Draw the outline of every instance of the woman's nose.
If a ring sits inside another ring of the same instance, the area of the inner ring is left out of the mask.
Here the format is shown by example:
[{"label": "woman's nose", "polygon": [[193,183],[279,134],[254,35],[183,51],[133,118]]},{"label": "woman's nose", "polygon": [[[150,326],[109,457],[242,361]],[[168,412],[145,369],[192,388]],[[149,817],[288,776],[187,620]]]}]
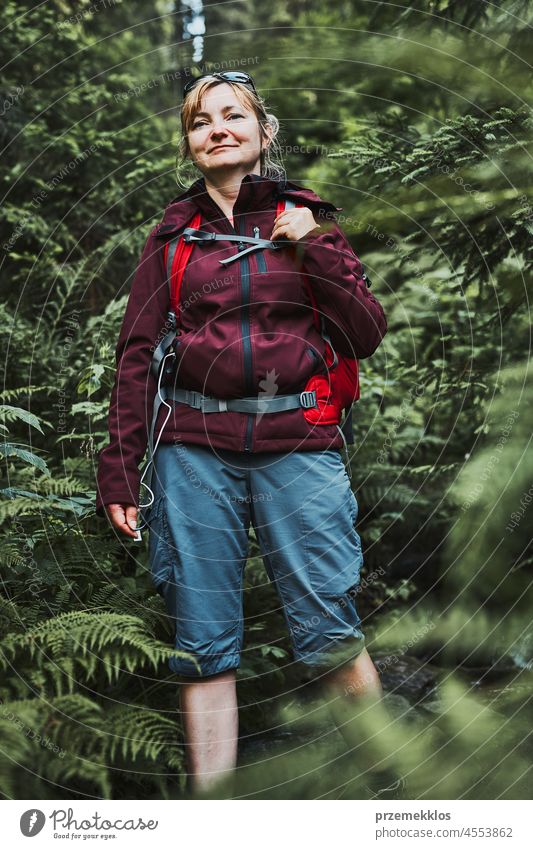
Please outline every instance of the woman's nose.
[{"label": "woman's nose", "polygon": [[211,136],[215,136],[226,135],[227,131],[225,127],[221,124],[215,124],[215,125],[212,130]]}]

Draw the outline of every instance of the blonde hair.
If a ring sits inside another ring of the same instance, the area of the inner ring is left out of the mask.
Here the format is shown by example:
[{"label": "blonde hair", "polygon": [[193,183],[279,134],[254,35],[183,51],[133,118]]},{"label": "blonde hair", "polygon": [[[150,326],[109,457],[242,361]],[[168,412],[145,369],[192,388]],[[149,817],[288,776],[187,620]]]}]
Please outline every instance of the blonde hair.
[{"label": "blonde hair", "polygon": [[[230,85],[241,105],[255,113],[258,121],[261,141],[268,138],[266,126],[271,129],[271,140],[266,149],[262,149],[260,153],[260,175],[271,179],[282,180],[286,178],[285,170],[282,163],[282,152],[277,137],[280,127],[277,117],[272,113],[267,111],[267,107],[262,97],[251,89],[239,83],[224,81],[226,84]],[[212,80],[207,78],[190,90],[185,97],[180,111],[181,125],[181,136],[176,157],[176,180],[179,185],[185,188],[190,184],[191,178],[197,178],[197,166],[191,161],[188,137],[195,116],[199,110],[205,92],[211,87],[223,81],[213,76]]]}]

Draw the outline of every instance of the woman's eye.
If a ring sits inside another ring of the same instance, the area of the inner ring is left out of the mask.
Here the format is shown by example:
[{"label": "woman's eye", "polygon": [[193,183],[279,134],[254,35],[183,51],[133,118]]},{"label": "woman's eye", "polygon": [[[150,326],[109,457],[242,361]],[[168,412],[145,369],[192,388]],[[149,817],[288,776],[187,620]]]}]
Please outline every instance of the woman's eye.
[{"label": "woman's eye", "polygon": [[[207,122],[203,120],[201,120],[193,123],[192,128],[194,130],[198,129],[201,126]],[[232,113],[227,117],[230,118],[243,118],[244,116],[238,113]]]}]

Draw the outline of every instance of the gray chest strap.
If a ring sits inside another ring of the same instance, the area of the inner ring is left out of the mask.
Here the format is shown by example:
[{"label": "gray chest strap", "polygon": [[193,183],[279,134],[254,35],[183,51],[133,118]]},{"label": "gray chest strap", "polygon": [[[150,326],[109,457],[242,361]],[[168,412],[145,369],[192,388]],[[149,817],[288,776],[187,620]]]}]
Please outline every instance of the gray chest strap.
[{"label": "gray chest strap", "polygon": [[273,241],[256,237],[251,237],[229,234],[221,234],[187,227],[183,231],[183,238],[185,242],[196,242],[202,245],[208,242],[219,241],[225,241],[236,242],[240,244],[249,244],[251,247],[246,248],[231,256],[219,261],[220,264],[227,265],[258,249],[269,249],[276,250],[290,243],[290,240],[279,240]]}]

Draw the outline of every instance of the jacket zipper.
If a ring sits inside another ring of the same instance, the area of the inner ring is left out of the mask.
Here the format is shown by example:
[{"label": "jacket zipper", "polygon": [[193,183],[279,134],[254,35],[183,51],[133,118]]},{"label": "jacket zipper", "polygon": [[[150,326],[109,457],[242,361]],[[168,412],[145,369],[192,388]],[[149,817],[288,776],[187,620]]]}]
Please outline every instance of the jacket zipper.
[{"label": "jacket zipper", "polygon": [[[241,291],[242,295],[241,318],[241,329],[243,340],[245,381],[245,386],[247,395],[253,395],[253,383],[252,354],[250,334],[250,269],[248,256],[244,256],[239,260],[241,267]],[[251,451],[254,416],[254,413],[248,413],[244,447],[244,451]],[[244,216],[239,219],[239,235],[245,235],[245,219]],[[239,251],[245,248],[244,243],[239,243],[238,246]]]},{"label": "jacket zipper", "polygon": [[[259,250],[256,252],[257,262],[258,273],[265,273],[267,270],[265,257],[264,250]],[[255,238],[259,238],[260,234],[259,227],[255,225],[253,229]]]},{"label": "jacket zipper", "polygon": [[[250,331],[250,284],[249,263],[248,256],[238,259],[241,273],[241,331],[243,339],[245,386],[246,393],[251,395],[253,391],[253,381],[252,358]],[[254,414],[248,413],[244,444],[244,451],[251,451]],[[246,235],[245,220],[243,216],[239,221],[239,232],[227,220],[233,235]],[[247,246],[243,243],[237,242],[238,251],[244,250]]]}]

